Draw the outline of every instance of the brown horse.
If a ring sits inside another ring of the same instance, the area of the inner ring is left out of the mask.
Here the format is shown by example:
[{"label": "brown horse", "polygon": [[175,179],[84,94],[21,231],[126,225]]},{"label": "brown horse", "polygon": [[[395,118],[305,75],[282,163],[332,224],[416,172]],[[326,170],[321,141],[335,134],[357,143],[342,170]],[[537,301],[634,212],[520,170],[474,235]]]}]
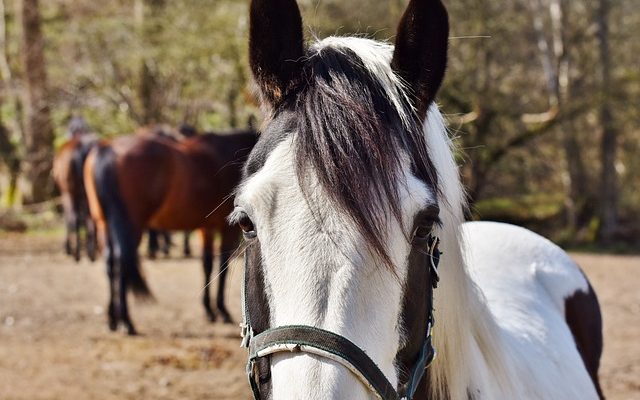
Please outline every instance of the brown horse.
[{"label": "brown horse", "polygon": [[83,178],[83,165],[90,150],[97,142],[97,136],[85,134],[87,135],[75,135],[61,146],[55,155],[53,167],[53,177],[61,193],[66,230],[64,247],[67,254],[72,255],[79,262],[81,255],[81,231],[84,226],[87,254],[91,261],[95,261],[97,248],[95,225],[89,213],[88,203]]},{"label": "brown horse", "polygon": [[216,308],[223,320],[230,323],[231,319],[224,303],[226,266],[239,242],[239,232],[228,225],[225,218],[234,208],[229,196],[241,179],[242,164],[257,140],[257,133],[251,130],[223,135],[205,134],[177,142],[156,136],[135,135],[118,138],[109,144],[101,143],[90,153],[85,166],[84,173],[91,212],[105,238],[107,268],[110,284],[110,298],[108,310],[109,328],[114,331],[121,322],[130,334],[137,333],[129,316],[126,293],[129,288],[137,295],[148,296],[150,292],[140,270],[137,249],[144,229],[149,228],[160,230],[185,230],[200,229],[203,237],[203,261],[205,280],[203,302],[208,318],[212,321],[216,319],[216,312],[211,308],[208,284],[213,268],[213,243],[214,233],[221,235],[220,262]]},{"label": "brown horse", "polygon": [[[153,136],[163,138],[177,142],[190,138],[198,134],[196,129],[193,126],[183,123],[175,129],[167,125],[159,125],[143,126],[136,130],[135,134],[145,137]],[[156,259],[158,251],[161,250],[164,256],[169,256],[171,248],[173,245],[170,231],[158,231],[150,228],[148,232],[147,251],[147,256],[151,259]],[[183,231],[183,256],[187,258],[191,256],[190,238],[191,231]]]}]

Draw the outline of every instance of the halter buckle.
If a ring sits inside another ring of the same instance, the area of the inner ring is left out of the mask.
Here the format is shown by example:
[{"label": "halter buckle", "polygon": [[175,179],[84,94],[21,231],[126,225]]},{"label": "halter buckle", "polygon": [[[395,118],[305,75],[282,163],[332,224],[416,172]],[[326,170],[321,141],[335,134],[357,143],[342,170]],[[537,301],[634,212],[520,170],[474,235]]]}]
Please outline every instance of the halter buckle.
[{"label": "halter buckle", "polygon": [[244,348],[248,348],[252,337],[253,337],[253,333],[252,329],[250,325],[244,322],[243,322],[239,324],[239,326],[241,330],[240,334],[242,339],[241,342],[240,347]]},{"label": "halter buckle", "polygon": [[428,243],[428,251],[430,266],[433,275],[432,278],[432,284],[434,289],[437,288],[438,282],[440,281],[440,277],[438,271],[438,266],[440,259],[441,253],[438,247],[440,240],[438,236],[431,236]]}]

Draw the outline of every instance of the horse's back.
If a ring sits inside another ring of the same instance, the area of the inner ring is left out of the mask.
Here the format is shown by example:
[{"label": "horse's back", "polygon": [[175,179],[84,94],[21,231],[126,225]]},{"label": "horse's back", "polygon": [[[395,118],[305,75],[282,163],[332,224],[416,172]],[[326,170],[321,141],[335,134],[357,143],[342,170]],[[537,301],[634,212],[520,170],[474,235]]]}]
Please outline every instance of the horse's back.
[{"label": "horse's back", "polygon": [[174,143],[166,139],[150,136],[130,135],[116,138],[110,144],[117,158],[117,172],[119,188],[124,202],[127,206],[130,216],[136,223],[142,226],[155,214],[161,209],[172,191],[183,192],[186,179],[176,179],[177,172],[176,170],[180,155]]},{"label": "horse's back", "polygon": [[204,228],[222,229],[227,226],[226,217],[232,210],[232,201],[217,207],[234,189],[241,177],[242,151],[249,152],[252,145],[245,135],[240,134],[220,135],[207,134],[177,141],[154,135],[134,135],[115,139],[111,144],[118,158],[119,183],[123,198],[129,209],[131,216],[141,225],[157,229],[174,230]]},{"label": "horse's back", "polygon": [[462,225],[466,245],[465,252],[471,275],[483,294],[503,333],[509,337],[515,359],[533,367],[526,373],[541,386],[536,390],[542,398],[548,398],[544,390],[564,391],[565,398],[596,398],[596,392],[600,394],[597,373],[602,347],[602,328],[600,310],[597,299],[587,279],[578,266],[564,251],[550,241],[526,229],[507,224],[487,222],[473,222]]}]

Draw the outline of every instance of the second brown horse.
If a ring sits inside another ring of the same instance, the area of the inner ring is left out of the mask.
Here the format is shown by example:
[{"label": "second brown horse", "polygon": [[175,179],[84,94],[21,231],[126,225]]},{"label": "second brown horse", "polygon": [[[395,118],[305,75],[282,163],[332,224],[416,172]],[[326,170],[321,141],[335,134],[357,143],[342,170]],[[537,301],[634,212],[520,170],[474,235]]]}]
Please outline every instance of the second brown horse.
[{"label": "second brown horse", "polygon": [[81,231],[85,229],[85,241],[88,258],[92,261],[96,259],[97,248],[94,223],[90,216],[83,179],[83,167],[87,156],[92,147],[98,142],[97,136],[90,134],[75,135],[62,145],[56,153],[53,165],[53,176],[61,194],[66,229],[65,238],[65,250],[68,255],[72,255],[76,261],[80,261],[82,244]]},{"label": "second brown horse", "polygon": [[[224,322],[230,322],[231,318],[224,304],[226,266],[239,242],[239,232],[228,225],[225,218],[234,208],[229,196],[240,181],[243,162],[257,140],[257,133],[251,130],[224,134],[205,134],[178,142],[158,137],[129,136],[117,138],[110,143],[102,143],[92,150],[87,160],[84,171],[86,188],[92,215],[97,222],[103,238],[110,286],[110,299],[108,309],[108,321],[110,330],[116,330],[121,322],[130,335],[137,333],[128,312],[127,289],[138,295],[149,296],[150,292],[141,272],[137,250],[144,229],[149,228],[161,230],[186,230],[201,229],[203,240],[203,261],[205,282],[203,302],[208,318],[213,321],[219,313]],[[216,232],[221,236],[216,313],[211,306],[208,283],[213,269],[213,239]]]}]

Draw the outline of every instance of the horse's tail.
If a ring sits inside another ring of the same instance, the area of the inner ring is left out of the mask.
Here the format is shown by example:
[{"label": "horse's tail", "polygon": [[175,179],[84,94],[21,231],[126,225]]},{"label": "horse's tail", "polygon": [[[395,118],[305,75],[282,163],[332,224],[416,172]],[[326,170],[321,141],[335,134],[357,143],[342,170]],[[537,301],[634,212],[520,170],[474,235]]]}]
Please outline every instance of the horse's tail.
[{"label": "horse's tail", "polygon": [[136,296],[144,298],[152,297],[150,290],[141,272],[137,250],[136,229],[128,217],[127,209],[121,197],[117,176],[116,163],[116,154],[110,146],[103,145],[96,148],[93,166],[93,176],[97,198],[105,221],[107,225],[107,235],[113,247],[114,257],[120,266],[120,270],[132,291]]}]

